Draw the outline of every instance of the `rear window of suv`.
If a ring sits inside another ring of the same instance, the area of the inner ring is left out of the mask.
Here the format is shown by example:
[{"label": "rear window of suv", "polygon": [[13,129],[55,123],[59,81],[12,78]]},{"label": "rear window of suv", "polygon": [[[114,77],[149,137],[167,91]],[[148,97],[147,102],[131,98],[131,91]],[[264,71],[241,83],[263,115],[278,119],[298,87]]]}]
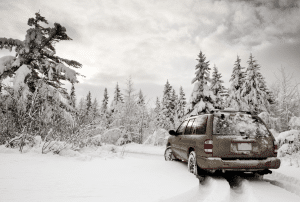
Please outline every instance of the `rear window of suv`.
[{"label": "rear window of suv", "polygon": [[218,114],[214,114],[213,127],[213,134],[227,135],[246,136],[254,138],[257,136],[267,136],[270,134],[269,133],[266,127],[260,119],[256,117],[249,114],[237,113],[231,114],[233,113],[216,113]]}]

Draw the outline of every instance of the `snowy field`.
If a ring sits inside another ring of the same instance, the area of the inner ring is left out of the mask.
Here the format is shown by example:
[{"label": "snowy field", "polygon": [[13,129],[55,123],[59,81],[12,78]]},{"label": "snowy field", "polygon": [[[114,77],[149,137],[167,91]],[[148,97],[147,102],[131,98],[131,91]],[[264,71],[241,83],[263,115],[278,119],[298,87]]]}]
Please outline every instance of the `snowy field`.
[{"label": "snowy field", "polygon": [[109,201],[128,201],[153,202],[157,201],[164,202],[197,201],[251,201],[272,202],[279,201],[300,202],[300,169],[289,165],[284,162],[282,167],[271,175],[266,175],[263,181],[251,179],[243,179],[239,187],[230,187],[228,182],[223,177],[209,177],[204,185],[199,185],[197,178],[187,172],[187,164],[180,162],[165,162],[163,156],[164,148],[134,144],[125,146],[125,154],[121,156],[122,147],[116,147],[114,153],[107,145],[104,150],[85,150],[82,155],[72,157],[49,154],[40,154],[34,151],[21,154],[16,150],[8,149],[0,145],[0,201],[31,201]]}]

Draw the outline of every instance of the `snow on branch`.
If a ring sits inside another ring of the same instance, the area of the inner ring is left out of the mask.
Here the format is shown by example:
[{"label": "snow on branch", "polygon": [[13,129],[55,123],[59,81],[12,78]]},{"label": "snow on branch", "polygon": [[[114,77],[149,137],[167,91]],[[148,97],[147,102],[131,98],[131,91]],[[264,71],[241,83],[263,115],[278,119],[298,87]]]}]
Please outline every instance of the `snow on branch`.
[{"label": "snow on branch", "polygon": [[10,39],[4,38],[0,38],[0,49],[4,49],[3,48],[7,49],[11,51],[12,49],[12,47],[24,47],[24,42],[17,39],[8,38]]},{"label": "snow on branch", "polygon": [[0,75],[2,75],[5,71],[10,70],[14,62],[15,58],[14,56],[3,56],[5,57],[1,57],[0,60]]},{"label": "snow on branch", "polygon": [[25,83],[24,82],[26,76],[31,73],[31,70],[26,66],[28,65],[23,65],[15,72],[16,74],[16,75],[14,79],[14,84],[13,86],[15,91],[18,91],[20,87],[24,86]]},{"label": "snow on branch", "polygon": [[57,73],[59,73],[63,72],[66,79],[70,81],[72,83],[76,82],[77,81],[76,76],[76,71],[73,70],[61,63],[59,63],[55,68]]}]

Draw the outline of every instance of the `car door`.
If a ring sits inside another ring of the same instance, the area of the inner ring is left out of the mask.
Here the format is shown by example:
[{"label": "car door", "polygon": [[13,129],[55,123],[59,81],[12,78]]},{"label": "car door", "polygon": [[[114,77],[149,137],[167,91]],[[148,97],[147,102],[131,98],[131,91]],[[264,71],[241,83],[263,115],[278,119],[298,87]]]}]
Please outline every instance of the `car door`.
[{"label": "car door", "polygon": [[176,132],[177,134],[176,136],[172,137],[171,148],[173,152],[176,157],[181,159],[182,158],[181,155],[180,142],[187,125],[188,121],[189,120],[185,120],[178,128]]},{"label": "car door", "polygon": [[195,119],[194,119],[190,122],[189,122],[183,138],[181,140],[181,144],[182,144],[184,149],[183,152],[183,159],[188,159],[189,151],[190,148],[192,148],[195,150],[196,150],[196,146],[201,146],[200,143],[205,141],[206,134],[207,116],[208,115],[201,115],[203,116],[199,116]]},{"label": "car door", "polygon": [[192,118],[191,120],[190,118],[187,124],[186,128],[183,135],[182,136],[179,140],[179,148],[180,156],[181,156],[183,160],[187,161],[188,157],[187,154],[190,143],[189,140],[189,136],[192,134],[193,130],[193,124],[195,120],[195,118]]}]

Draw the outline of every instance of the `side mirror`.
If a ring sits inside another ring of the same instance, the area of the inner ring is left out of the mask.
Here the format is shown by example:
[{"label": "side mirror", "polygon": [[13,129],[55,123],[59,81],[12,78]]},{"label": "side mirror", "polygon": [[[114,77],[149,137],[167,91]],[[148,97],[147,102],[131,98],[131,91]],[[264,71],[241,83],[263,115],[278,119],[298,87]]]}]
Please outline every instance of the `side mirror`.
[{"label": "side mirror", "polygon": [[174,130],[170,130],[169,133],[171,135],[172,135],[176,136],[177,134]]}]

